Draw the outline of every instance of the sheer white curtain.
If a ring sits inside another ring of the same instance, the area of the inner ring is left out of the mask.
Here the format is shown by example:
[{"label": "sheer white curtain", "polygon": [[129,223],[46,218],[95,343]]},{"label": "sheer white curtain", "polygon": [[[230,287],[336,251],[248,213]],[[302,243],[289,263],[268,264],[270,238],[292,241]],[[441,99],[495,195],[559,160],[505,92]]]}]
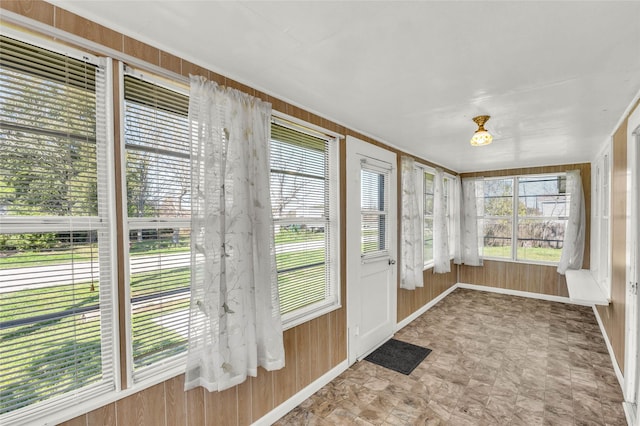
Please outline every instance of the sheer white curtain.
[{"label": "sheer white curtain", "polygon": [[482,179],[462,179],[462,193],[461,242],[461,263],[472,266],[480,266],[483,264],[482,259],[482,255],[479,248],[478,211],[477,200],[479,195],[483,195]]},{"label": "sheer white curtain", "polygon": [[185,382],[185,390],[201,385],[210,391],[220,391],[243,382],[248,375],[256,377],[258,365],[272,371],[284,367],[284,352],[275,266],[273,227],[269,185],[270,178],[269,149],[271,105],[236,90],[222,87],[201,77],[191,77],[189,118],[191,129],[192,201],[191,264],[192,271],[189,340]]},{"label": "sheer white curtain", "polygon": [[421,194],[417,192],[417,175],[414,158],[406,156],[401,156],[402,204],[401,229],[401,250],[400,269],[401,279],[400,288],[413,290],[417,287],[423,287],[423,264],[424,266],[422,241],[423,229],[423,222],[419,206]]},{"label": "sheer white curtain", "polygon": [[444,183],[444,172],[440,169],[436,168],[434,178],[434,225],[433,234],[434,256],[434,273],[445,273],[450,272],[450,260],[449,241],[446,205]]},{"label": "sheer white curtain", "polygon": [[557,272],[564,275],[567,269],[581,269],[583,261],[585,241],[585,228],[586,224],[584,195],[581,178],[579,169],[567,172],[567,190],[570,196],[569,215],[567,226],[564,237],[562,253],[560,261],[558,265]]},{"label": "sheer white curtain", "polygon": [[451,212],[452,216],[452,227],[454,250],[454,264],[461,264],[462,253],[461,244],[461,238],[462,232],[461,225],[462,191],[460,177],[455,177],[452,182],[451,188],[450,201],[452,204]]}]

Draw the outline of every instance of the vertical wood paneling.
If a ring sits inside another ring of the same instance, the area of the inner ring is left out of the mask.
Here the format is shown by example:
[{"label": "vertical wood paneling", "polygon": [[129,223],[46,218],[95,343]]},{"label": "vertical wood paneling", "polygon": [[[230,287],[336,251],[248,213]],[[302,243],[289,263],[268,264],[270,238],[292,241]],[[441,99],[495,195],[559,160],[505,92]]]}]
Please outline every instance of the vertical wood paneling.
[{"label": "vertical wood paneling", "polygon": [[54,6],[41,0],[3,0],[1,3],[1,8],[33,19],[50,26],[54,26]]},{"label": "vertical wood paneling", "polygon": [[160,67],[173,72],[177,74],[182,74],[182,60],[176,56],[161,50],[159,59],[160,61]]},{"label": "vertical wood paneling", "polygon": [[238,425],[247,425],[251,424],[252,414],[252,384],[251,380],[247,380],[241,384],[236,387],[237,391],[237,413]]},{"label": "vertical wood paneling", "polygon": [[123,53],[130,55],[143,60],[151,64],[159,66],[160,62],[160,53],[159,49],[137,40],[127,36],[124,36],[123,45]]},{"label": "vertical wood paneling", "polygon": [[87,421],[87,415],[85,414],[59,424],[59,426],[88,426]]},{"label": "vertical wood paneling", "polygon": [[556,272],[556,266],[491,260],[485,260],[483,267],[476,267],[460,265],[460,282],[512,290],[521,291],[565,297],[568,297],[566,282],[563,277]]},{"label": "vertical wood paneling", "polygon": [[540,275],[541,285],[540,292],[544,294],[553,295],[557,295],[558,291],[558,277],[561,275],[557,274],[557,268],[552,266],[546,266],[541,270]]},{"label": "vertical wood paneling", "polygon": [[346,328],[347,330],[346,313],[346,308],[343,308],[332,312],[330,317],[331,335],[332,336],[331,343],[327,345],[330,349],[331,363],[331,368],[337,365],[341,362],[346,359],[347,355]]},{"label": "vertical wood paneling", "polygon": [[312,347],[312,343],[309,322],[296,326],[296,349],[297,359],[296,357],[297,364],[296,368],[297,372],[297,388],[302,389],[312,382],[311,370],[311,351],[317,349]]},{"label": "vertical wood paneling", "polygon": [[204,392],[203,388],[199,387],[198,388],[192,389],[186,392],[186,400],[187,404],[186,417],[186,424],[189,426],[200,426],[205,424],[204,405],[205,407],[204,398]]},{"label": "vertical wood paneling", "polygon": [[566,281],[566,279],[564,275],[557,274],[558,280],[558,295],[561,296],[565,297],[569,297],[568,288]]},{"label": "vertical wood paneling", "polygon": [[235,387],[221,392],[210,392],[204,389],[205,416],[205,420],[204,424],[208,426],[236,426],[238,423],[238,411],[237,390]]},{"label": "vertical wood paneling", "polygon": [[273,373],[265,370],[259,366],[257,377],[251,378],[252,406],[251,417],[252,421],[256,421],[274,408],[273,399]]},{"label": "vertical wood paneling", "polygon": [[[627,168],[627,135],[628,115],[613,135],[612,158],[611,203],[611,248],[612,252],[611,265],[611,302],[609,306],[598,306],[597,308],[610,341],[619,367],[624,372],[625,363],[626,291],[626,240],[627,230],[626,226]],[[640,107],[640,101],[629,114]]]},{"label": "vertical wood paneling", "polygon": [[296,382],[296,359],[295,336],[295,329],[290,329],[285,331],[283,336],[285,353],[285,367],[282,369],[274,372],[274,407],[282,403],[297,391]]},{"label": "vertical wood paneling", "polygon": [[184,424],[186,420],[186,415],[187,395],[184,391],[184,376],[182,374],[164,382],[165,386],[166,414],[166,422],[167,426],[179,426]]},{"label": "vertical wood paneling", "polygon": [[126,424],[134,424],[138,426],[161,426],[165,425],[165,406],[164,383],[153,386],[132,395],[116,401],[116,417],[119,425]]},{"label": "vertical wood paneling", "polygon": [[432,267],[423,271],[423,287],[415,290],[407,290],[398,288],[397,311],[397,321],[400,322],[437,297],[457,282],[457,267],[451,261],[451,272],[443,274],[434,274]]},{"label": "vertical wood paneling", "polygon": [[[320,360],[323,354],[316,350],[312,349],[310,353],[309,367],[310,379],[311,383],[321,375],[320,366],[321,361]],[[309,322],[309,339],[310,343],[309,345],[311,348],[318,348],[320,342],[319,339],[319,328],[317,319],[314,319]]]},{"label": "vertical wood paneling", "polygon": [[331,341],[331,323],[329,315],[324,315],[315,319],[318,329],[318,352],[321,356],[318,356],[317,365],[318,370],[317,377],[319,377],[331,369],[331,345],[327,344]]},{"label": "vertical wood paneling", "polygon": [[80,36],[86,39],[103,45],[117,51],[122,51],[123,47],[123,38],[122,34],[103,26],[83,18],[77,15],[60,8],[56,8],[55,21],[55,27],[67,32]]},{"label": "vertical wood paneling", "polygon": [[92,411],[87,414],[87,426],[97,425],[104,426],[116,426],[116,403],[112,403],[98,409]]}]

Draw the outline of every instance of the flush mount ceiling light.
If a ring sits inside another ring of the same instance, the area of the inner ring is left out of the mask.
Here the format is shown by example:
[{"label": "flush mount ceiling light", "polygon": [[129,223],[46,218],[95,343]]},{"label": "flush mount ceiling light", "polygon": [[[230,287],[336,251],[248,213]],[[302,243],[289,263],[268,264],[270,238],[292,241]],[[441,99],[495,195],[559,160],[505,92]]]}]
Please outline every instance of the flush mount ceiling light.
[{"label": "flush mount ceiling light", "polygon": [[478,125],[478,129],[475,132],[470,141],[472,146],[482,146],[487,145],[491,143],[493,138],[491,134],[484,128],[484,124],[489,120],[490,116],[485,115],[481,116],[473,117],[473,121]]}]

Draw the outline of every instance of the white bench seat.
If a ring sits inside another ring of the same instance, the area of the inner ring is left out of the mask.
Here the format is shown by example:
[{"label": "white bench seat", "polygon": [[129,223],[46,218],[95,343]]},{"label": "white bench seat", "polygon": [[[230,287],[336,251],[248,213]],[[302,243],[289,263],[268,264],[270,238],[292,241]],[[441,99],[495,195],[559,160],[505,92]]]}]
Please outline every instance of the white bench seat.
[{"label": "white bench seat", "polygon": [[593,277],[590,270],[580,269],[582,270],[567,270],[565,274],[570,301],[582,304],[609,305],[609,301],[603,290],[597,283]]}]

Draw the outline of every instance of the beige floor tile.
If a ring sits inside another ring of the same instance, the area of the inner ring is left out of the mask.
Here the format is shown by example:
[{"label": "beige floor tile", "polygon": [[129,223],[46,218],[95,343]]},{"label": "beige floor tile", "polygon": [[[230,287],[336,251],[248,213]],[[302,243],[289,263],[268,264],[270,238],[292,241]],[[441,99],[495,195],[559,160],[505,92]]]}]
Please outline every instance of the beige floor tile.
[{"label": "beige floor tile", "polygon": [[458,289],[398,333],[394,338],[430,348],[433,352],[408,377],[363,360],[355,364],[337,378],[278,421],[277,425],[510,425],[625,425],[621,391],[606,348],[592,310],[586,307],[463,289]]}]

